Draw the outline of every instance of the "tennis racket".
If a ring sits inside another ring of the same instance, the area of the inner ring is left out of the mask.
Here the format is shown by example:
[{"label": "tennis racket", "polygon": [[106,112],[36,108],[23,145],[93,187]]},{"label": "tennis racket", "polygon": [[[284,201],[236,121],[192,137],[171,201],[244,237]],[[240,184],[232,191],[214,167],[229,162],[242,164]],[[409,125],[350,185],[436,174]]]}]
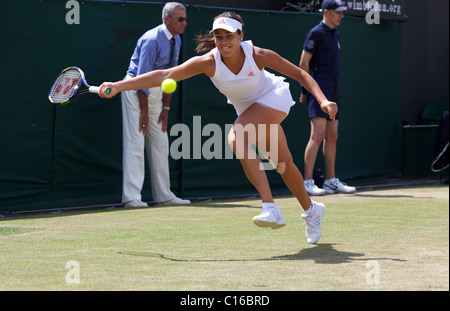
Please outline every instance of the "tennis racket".
[{"label": "tennis racket", "polygon": [[[99,86],[90,86],[86,81],[85,76],[83,72],[80,68],[76,67],[68,67],[61,72],[55,80],[51,88],[50,89],[48,97],[51,103],[62,106],[67,104],[80,94],[91,93],[99,93]],[[106,94],[109,94],[111,90],[106,88]]]}]

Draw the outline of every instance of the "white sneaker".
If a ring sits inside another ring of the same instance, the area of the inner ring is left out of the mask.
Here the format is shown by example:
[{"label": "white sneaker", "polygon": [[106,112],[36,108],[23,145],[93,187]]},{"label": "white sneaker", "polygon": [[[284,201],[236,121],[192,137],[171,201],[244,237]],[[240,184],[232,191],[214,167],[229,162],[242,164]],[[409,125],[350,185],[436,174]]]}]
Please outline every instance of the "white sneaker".
[{"label": "white sneaker", "polygon": [[312,201],[311,208],[313,214],[310,216],[305,213],[301,215],[305,223],[306,228],[305,233],[307,240],[307,242],[313,244],[317,243],[321,236],[322,230],[321,223],[325,213],[326,208],[324,204]]},{"label": "white sneaker", "polygon": [[357,188],[349,186],[346,184],[342,182],[340,182],[338,178],[335,178],[334,181],[325,180],[323,188],[327,194],[340,193],[348,194],[355,193]]},{"label": "white sneaker", "polygon": [[310,197],[311,196],[321,196],[326,194],[325,190],[320,188],[314,184],[314,179],[304,180],[304,185],[306,190]]},{"label": "white sneaker", "polygon": [[135,200],[129,201],[124,203],[124,207],[148,207],[148,204],[137,199],[133,199]]},{"label": "white sneaker", "polygon": [[286,223],[281,211],[277,205],[273,203],[263,203],[262,207],[262,211],[260,215],[253,217],[253,223],[260,227],[270,227],[273,229],[277,229],[282,227],[286,225]]},{"label": "white sneaker", "polygon": [[191,204],[191,201],[189,200],[184,200],[180,198],[176,197],[172,199],[167,201],[161,202],[159,202],[163,205],[180,205]]}]

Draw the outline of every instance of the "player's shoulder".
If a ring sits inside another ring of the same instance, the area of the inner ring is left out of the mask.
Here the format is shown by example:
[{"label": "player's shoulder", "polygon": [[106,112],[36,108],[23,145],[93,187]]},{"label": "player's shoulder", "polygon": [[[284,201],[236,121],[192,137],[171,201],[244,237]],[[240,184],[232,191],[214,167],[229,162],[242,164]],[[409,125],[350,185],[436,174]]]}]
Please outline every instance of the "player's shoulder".
[{"label": "player's shoulder", "polygon": [[206,52],[208,53],[198,56],[202,65],[207,66],[215,67],[215,57],[213,51]]},{"label": "player's shoulder", "polygon": [[201,71],[202,72],[211,77],[214,76],[216,65],[214,54],[212,50],[202,55],[196,56],[194,58]]},{"label": "player's shoulder", "polygon": [[214,63],[215,61],[214,52],[215,51],[211,50],[206,53],[201,55],[195,56],[195,57],[199,62],[204,63]]},{"label": "player's shoulder", "polygon": [[195,56],[186,61],[183,65],[188,67],[197,72],[201,72],[206,74],[211,76],[211,72],[214,73],[215,67],[215,59],[213,54],[211,50],[205,54]]},{"label": "player's shoulder", "polygon": [[272,50],[265,48],[254,46],[253,47],[254,57],[270,57],[277,54],[276,53]]},{"label": "player's shoulder", "polygon": [[274,63],[279,61],[281,57],[280,58],[279,54],[272,50],[265,48],[255,46],[254,49],[254,53],[253,57],[257,66],[261,69],[265,67],[272,67]]}]

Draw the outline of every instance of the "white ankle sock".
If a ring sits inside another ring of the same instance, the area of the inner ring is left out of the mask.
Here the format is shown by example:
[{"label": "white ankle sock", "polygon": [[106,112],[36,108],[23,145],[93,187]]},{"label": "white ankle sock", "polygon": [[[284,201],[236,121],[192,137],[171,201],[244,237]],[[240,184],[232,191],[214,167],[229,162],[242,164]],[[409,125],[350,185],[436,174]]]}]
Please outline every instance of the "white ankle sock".
[{"label": "white ankle sock", "polygon": [[311,204],[309,209],[303,212],[307,215],[310,216],[312,216],[314,213],[314,204],[312,200],[311,203]]},{"label": "white ankle sock", "polygon": [[276,207],[276,204],[271,202],[267,202],[269,203],[262,203],[262,207],[263,209],[272,207]]}]

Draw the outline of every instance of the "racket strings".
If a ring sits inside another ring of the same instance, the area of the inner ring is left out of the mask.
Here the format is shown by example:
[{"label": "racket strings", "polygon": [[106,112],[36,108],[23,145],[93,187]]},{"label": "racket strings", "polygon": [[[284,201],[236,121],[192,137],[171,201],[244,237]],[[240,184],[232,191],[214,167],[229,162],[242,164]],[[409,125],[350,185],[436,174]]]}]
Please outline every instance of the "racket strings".
[{"label": "racket strings", "polygon": [[52,89],[50,93],[50,97],[53,103],[63,103],[67,101],[75,94],[79,87],[80,83],[82,79],[82,74],[76,68],[71,68],[62,72],[53,85]]}]

